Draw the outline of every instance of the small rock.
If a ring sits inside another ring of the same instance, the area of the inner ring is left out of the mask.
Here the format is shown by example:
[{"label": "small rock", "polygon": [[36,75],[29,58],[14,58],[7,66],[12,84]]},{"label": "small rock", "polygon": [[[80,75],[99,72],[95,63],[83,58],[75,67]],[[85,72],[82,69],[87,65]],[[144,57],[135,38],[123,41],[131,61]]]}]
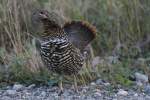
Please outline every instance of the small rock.
[{"label": "small rock", "polygon": [[126,96],[128,95],[128,92],[122,89],[120,89],[117,94],[119,95]]},{"label": "small rock", "polygon": [[136,97],[139,95],[136,93],[133,95]]},{"label": "small rock", "polygon": [[11,95],[15,95],[16,94],[16,90],[8,90],[7,89],[6,94]]},{"label": "small rock", "polygon": [[80,98],[80,96],[73,96],[72,99],[75,100],[79,100]]},{"label": "small rock", "polygon": [[136,81],[139,81],[143,83],[148,83],[148,76],[145,75],[137,72],[135,74]]},{"label": "small rock", "polygon": [[144,88],[144,92],[149,95],[150,95],[150,85],[146,85]]},{"label": "small rock", "polygon": [[104,84],[104,86],[110,86],[110,83],[107,82],[102,84]]},{"label": "small rock", "polygon": [[100,89],[96,89],[93,91],[97,92],[100,92]]},{"label": "small rock", "polygon": [[98,85],[103,84],[103,80],[102,79],[98,79],[97,81],[96,79],[96,84]]},{"label": "small rock", "polygon": [[7,86],[6,88],[7,90],[11,88],[11,86]]},{"label": "small rock", "polygon": [[63,94],[63,96],[67,97],[70,96],[70,92],[66,90],[65,90]]},{"label": "small rock", "polygon": [[91,82],[91,86],[95,86],[97,84],[95,82]]},{"label": "small rock", "polygon": [[58,97],[58,93],[53,93],[52,96],[56,98],[54,99],[58,99],[59,95]]},{"label": "small rock", "polygon": [[138,58],[137,61],[138,62],[141,64],[144,64],[146,60],[147,59],[142,58]]},{"label": "small rock", "polygon": [[1,96],[2,92],[0,89],[0,94]]},{"label": "small rock", "polygon": [[85,93],[86,93],[89,88],[90,87],[85,86],[83,88],[82,86],[82,91],[80,92]]},{"label": "small rock", "polygon": [[30,89],[34,88],[36,85],[34,84],[29,85],[27,88]]},{"label": "small rock", "polygon": [[150,100],[150,96],[147,95],[145,98],[145,100]]},{"label": "small rock", "polygon": [[100,96],[102,96],[102,94],[98,92],[96,92],[95,95]]},{"label": "small rock", "polygon": [[42,97],[45,97],[46,96],[46,92],[44,91],[42,91],[41,94]]},{"label": "small rock", "polygon": [[136,81],[136,85],[139,87],[142,87],[143,85],[143,83],[139,81]]},{"label": "small rock", "polygon": [[94,67],[98,65],[100,60],[100,57],[98,56],[94,58],[92,62],[92,66]]},{"label": "small rock", "polygon": [[103,95],[101,93],[97,92],[95,92],[94,95],[95,98],[101,97]]},{"label": "small rock", "polygon": [[4,96],[0,99],[3,100],[11,100],[13,99],[7,96]]},{"label": "small rock", "polygon": [[24,86],[20,84],[16,84],[13,86],[13,90],[14,90],[18,91],[23,89],[24,87]]},{"label": "small rock", "polygon": [[113,100],[117,100],[117,98],[113,98],[115,99],[111,99]]}]

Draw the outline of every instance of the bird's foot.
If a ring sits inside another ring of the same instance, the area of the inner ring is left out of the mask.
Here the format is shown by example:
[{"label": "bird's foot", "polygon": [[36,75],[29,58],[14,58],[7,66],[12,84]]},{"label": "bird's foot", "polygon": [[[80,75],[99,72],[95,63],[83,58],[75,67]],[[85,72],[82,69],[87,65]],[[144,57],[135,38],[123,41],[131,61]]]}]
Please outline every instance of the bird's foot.
[{"label": "bird's foot", "polygon": [[47,81],[48,86],[54,86],[58,84],[58,80],[48,80],[48,83]]},{"label": "bird's foot", "polygon": [[63,94],[63,90],[60,90],[58,94],[58,96],[61,96]]},{"label": "bird's foot", "polygon": [[78,87],[74,85],[73,86],[73,91],[78,94],[79,92]]}]

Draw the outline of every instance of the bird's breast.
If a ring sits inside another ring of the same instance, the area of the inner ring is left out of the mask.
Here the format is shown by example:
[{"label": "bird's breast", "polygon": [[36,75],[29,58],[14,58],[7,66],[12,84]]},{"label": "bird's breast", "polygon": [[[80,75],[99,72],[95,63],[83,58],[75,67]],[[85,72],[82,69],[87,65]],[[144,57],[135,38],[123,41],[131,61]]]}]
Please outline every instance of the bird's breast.
[{"label": "bird's breast", "polygon": [[83,61],[79,51],[70,43],[69,43],[67,39],[52,39],[54,40],[49,40],[41,43],[41,57],[43,61],[49,69],[58,73],[63,73],[68,74],[77,73],[78,71],[82,66]]}]

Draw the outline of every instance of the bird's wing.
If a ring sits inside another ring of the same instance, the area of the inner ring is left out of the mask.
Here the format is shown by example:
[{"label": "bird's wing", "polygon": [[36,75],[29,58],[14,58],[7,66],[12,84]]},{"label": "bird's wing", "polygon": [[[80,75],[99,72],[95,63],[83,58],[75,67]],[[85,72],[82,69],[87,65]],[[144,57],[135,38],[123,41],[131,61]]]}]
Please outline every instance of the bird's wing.
[{"label": "bird's wing", "polygon": [[64,25],[63,29],[64,27],[64,30],[67,34],[69,41],[74,45],[81,50],[82,50],[95,38],[96,32],[96,28],[88,23],[89,22],[79,21],[70,21],[72,22],[68,22]]}]

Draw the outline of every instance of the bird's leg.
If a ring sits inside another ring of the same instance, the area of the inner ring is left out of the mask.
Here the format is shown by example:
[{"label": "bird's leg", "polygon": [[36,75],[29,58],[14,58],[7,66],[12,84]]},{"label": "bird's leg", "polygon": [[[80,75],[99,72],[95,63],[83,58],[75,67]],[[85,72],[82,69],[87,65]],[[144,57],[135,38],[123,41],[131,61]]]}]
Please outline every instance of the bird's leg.
[{"label": "bird's leg", "polygon": [[60,91],[58,95],[61,96],[63,93],[63,85],[62,84],[63,76],[60,76],[59,79],[59,85]]},{"label": "bird's leg", "polygon": [[74,86],[75,92],[79,93],[78,92],[78,89],[76,76],[74,74]]}]

